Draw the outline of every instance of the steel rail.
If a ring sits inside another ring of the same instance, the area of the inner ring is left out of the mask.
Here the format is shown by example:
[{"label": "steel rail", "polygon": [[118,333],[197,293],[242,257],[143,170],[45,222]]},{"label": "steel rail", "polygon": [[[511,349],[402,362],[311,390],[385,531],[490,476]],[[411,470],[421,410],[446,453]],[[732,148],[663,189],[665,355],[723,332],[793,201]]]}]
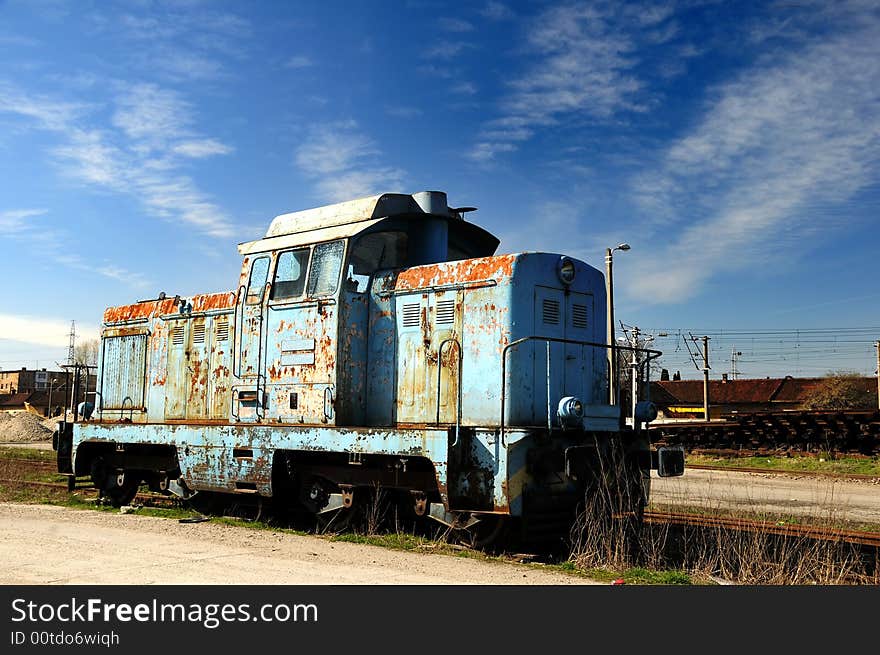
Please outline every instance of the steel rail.
[{"label": "steel rail", "polygon": [[653,524],[668,524],[767,533],[786,537],[805,538],[823,541],[849,543],[880,548],[880,532],[871,532],[819,526],[783,524],[769,521],[760,521],[745,519],[670,512],[646,511],[644,515],[645,522]]}]

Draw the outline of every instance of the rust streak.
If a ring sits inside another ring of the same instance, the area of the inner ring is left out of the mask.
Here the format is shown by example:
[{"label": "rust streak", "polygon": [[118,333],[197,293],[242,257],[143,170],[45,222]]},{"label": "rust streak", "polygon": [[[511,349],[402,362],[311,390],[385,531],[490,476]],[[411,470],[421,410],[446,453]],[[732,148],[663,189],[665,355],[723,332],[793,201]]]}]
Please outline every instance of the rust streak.
[{"label": "rust streak", "polygon": [[518,255],[512,254],[496,256],[421,266],[414,267],[400,272],[394,285],[394,290],[409,289],[418,289],[433,286],[511,277],[514,263]]}]

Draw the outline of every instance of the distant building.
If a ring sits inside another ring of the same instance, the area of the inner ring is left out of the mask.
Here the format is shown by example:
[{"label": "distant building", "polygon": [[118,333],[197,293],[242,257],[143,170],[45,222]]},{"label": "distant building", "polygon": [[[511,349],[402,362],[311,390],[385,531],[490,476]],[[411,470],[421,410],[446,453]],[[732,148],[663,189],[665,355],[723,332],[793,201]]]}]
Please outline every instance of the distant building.
[{"label": "distant building", "polygon": [[64,383],[65,373],[62,371],[50,371],[44,368],[38,370],[23,368],[12,371],[0,371],[0,394],[12,394],[46,390],[53,386],[52,379],[56,380],[55,385]]},{"label": "distant building", "polygon": [[[810,394],[826,378],[794,378],[790,376],[783,378],[749,379],[728,380],[726,376],[720,380],[709,380],[710,417],[715,418],[725,414],[775,410],[790,410],[799,409]],[[651,399],[657,406],[661,417],[703,419],[703,380],[667,380],[651,382]],[[878,380],[874,377],[857,378],[858,385],[864,384],[866,392],[876,398]]]},{"label": "distant building", "polygon": [[[74,377],[72,371],[68,379],[65,371],[52,371],[45,369],[35,370],[23,368],[13,371],[0,371],[0,411],[12,412],[25,410],[27,403],[44,415],[54,415],[66,405],[70,407],[71,400],[68,385],[73,387]],[[82,374],[77,402],[88,399],[94,402],[94,393],[96,386],[96,376],[93,368],[87,379],[84,373]]]}]

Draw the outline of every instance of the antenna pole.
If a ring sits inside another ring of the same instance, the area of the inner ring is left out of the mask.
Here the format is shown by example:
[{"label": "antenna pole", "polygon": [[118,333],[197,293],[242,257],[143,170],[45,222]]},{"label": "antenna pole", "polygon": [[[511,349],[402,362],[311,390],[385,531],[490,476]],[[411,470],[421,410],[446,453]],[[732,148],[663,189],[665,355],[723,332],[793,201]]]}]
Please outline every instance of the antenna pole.
[{"label": "antenna pole", "polygon": [[71,321],[71,326],[69,335],[68,361],[68,365],[72,366],[75,362],[75,341],[76,337],[75,326],[75,321]]}]

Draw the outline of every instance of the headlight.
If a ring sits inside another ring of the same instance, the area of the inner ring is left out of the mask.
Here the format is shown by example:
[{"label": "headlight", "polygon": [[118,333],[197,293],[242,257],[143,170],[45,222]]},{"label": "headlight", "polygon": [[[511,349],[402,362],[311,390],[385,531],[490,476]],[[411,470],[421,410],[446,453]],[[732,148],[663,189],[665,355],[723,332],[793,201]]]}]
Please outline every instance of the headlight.
[{"label": "headlight", "polygon": [[562,428],[578,428],[582,426],[582,422],[584,410],[582,401],[575,397],[565,397],[560,400],[558,408],[558,415]]},{"label": "headlight", "polygon": [[567,257],[562,257],[559,262],[557,271],[560,281],[565,285],[570,285],[574,280],[576,272],[574,261]]}]

